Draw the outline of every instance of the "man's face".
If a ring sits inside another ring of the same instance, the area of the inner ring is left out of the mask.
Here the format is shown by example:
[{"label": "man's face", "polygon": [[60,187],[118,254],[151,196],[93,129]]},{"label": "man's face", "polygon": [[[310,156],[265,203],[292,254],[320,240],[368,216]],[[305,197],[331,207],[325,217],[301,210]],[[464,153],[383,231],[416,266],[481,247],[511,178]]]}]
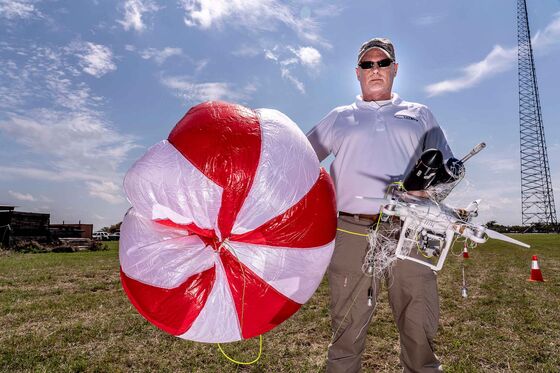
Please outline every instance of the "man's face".
[{"label": "man's face", "polygon": [[[357,78],[360,83],[362,94],[363,101],[380,100],[385,100],[391,98],[392,85],[398,69],[398,64],[393,62],[390,66],[381,68],[376,65],[369,69],[362,69],[359,65],[356,69]],[[362,58],[360,62],[369,61],[377,62],[389,58],[382,50],[376,48],[367,52]]]}]

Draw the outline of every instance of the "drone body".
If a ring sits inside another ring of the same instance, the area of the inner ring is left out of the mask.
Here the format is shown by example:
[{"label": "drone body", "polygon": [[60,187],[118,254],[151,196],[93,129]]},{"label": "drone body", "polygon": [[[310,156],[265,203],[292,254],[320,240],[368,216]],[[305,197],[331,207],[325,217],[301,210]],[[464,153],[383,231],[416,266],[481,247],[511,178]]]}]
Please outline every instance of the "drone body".
[{"label": "drone body", "polygon": [[[463,209],[457,209],[442,203],[437,203],[427,198],[417,198],[406,193],[395,192],[392,199],[381,209],[384,216],[398,216],[403,223],[395,254],[397,258],[411,260],[427,266],[436,271],[442,268],[449,250],[454,241],[455,237],[463,237],[478,244],[484,243],[490,238],[498,239],[526,247],[530,246],[470,221],[477,215],[480,200],[474,201]],[[419,250],[426,259],[437,258],[437,262],[433,264],[432,260],[423,260],[409,255],[414,248]]]},{"label": "drone body", "polygon": [[[429,149],[425,151],[401,183],[390,184],[385,198],[371,198],[361,196],[357,198],[381,200],[383,221],[387,221],[390,216],[399,217],[402,226],[392,228],[400,232],[398,243],[392,234],[387,235],[379,231],[379,224],[369,237],[371,249],[366,256],[364,263],[364,272],[380,275],[390,266],[394,258],[413,261],[427,266],[436,271],[442,268],[448,253],[456,238],[461,237],[476,244],[485,243],[490,237],[525,247],[530,246],[480,225],[471,222],[472,218],[478,216],[478,206],[481,200],[475,200],[465,208],[455,208],[442,202],[462,179],[465,172],[464,163],[486,147],[485,143],[480,143],[460,160],[451,158],[444,162],[440,151],[436,149]],[[389,246],[396,246],[396,249],[388,249]]]}]

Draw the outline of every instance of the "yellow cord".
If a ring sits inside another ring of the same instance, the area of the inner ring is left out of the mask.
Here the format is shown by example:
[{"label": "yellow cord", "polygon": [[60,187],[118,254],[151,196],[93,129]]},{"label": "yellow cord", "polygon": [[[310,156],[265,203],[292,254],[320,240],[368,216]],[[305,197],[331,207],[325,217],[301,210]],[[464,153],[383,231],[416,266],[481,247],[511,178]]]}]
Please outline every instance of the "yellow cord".
[{"label": "yellow cord", "polygon": [[369,235],[367,234],[365,234],[349,231],[341,228],[337,228],[337,230],[342,232],[350,234],[359,236],[366,237]]},{"label": "yellow cord", "polygon": [[[242,264],[238,257],[236,252],[233,247],[228,244],[227,239],[221,244],[228,247],[234,254],[240,266],[243,278],[242,299],[241,314],[240,327],[241,331],[243,329],[244,315],[245,291],[246,285],[246,281],[244,269]],[[225,358],[234,363],[241,365],[250,365],[256,363],[260,359],[262,352],[263,339],[262,335],[259,335],[259,352],[257,357],[253,361],[247,362],[241,362],[233,359],[228,356],[224,351],[219,343],[217,343],[219,349]]]},{"label": "yellow cord", "polygon": [[256,363],[260,358],[262,353],[263,339],[262,335],[259,335],[259,352],[257,357],[253,360],[249,362],[242,362],[235,360],[231,358],[225,353],[220,344],[220,343],[217,344],[219,349],[225,358],[230,361],[236,364],[241,365],[250,365]]},{"label": "yellow cord", "polygon": [[405,191],[407,190],[404,187],[404,183],[401,181],[397,181],[399,182],[394,182],[389,185],[388,188],[387,193],[388,191],[390,186],[395,185],[400,189],[404,190]]},{"label": "yellow cord", "polygon": [[[363,237],[367,237],[370,235],[351,231],[340,228],[337,228],[337,230],[342,232],[346,233]],[[376,232],[379,228],[379,222],[381,221],[382,215],[382,208],[380,208],[379,214],[376,224]]]}]

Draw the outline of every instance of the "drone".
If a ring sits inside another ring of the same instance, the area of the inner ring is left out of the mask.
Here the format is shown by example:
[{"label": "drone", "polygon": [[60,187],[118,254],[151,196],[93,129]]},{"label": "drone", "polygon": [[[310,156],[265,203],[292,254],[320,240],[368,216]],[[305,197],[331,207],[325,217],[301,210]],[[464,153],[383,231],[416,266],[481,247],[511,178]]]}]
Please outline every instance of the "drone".
[{"label": "drone", "polygon": [[[486,147],[484,143],[480,143],[468,154],[460,160],[451,158],[444,163],[441,151],[434,149],[425,151],[402,183],[398,183],[389,189],[385,198],[358,197],[358,198],[379,200],[381,206],[381,221],[400,221],[400,233],[394,254],[398,259],[409,260],[427,266],[435,271],[441,270],[451,247],[457,239],[463,238],[466,243],[483,244],[490,238],[500,240],[524,247],[529,248],[529,245],[488,228],[483,225],[473,223],[472,219],[478,215],[478,208],[481,200],[475,200],[464,208],[456,208],[441,202],[461,180],[464,175],[464,162]],[[364,266],[364,270],[371,273],[376,259],[368,253]],[[380,242],[376,231],[372,231],[373,238],[369,241],[378,247]],[[418,193],[410,191],[423,191]]]},{"label": "drone", "polygon": [[[398,198],[391,199],[382,208],[383,215],[390,216],[397,216],[402,221],[401,234],[398,241],[395,254],[397,258],[410,260],[427,266],[436,271],[441,270],[445,261],[450,248],[457,237],[462,237],[477,244],[483,244],[490,238],[504,241],[524,247],[529,248],[529,245],[483,226],[471,222],[472,218],[477,216],[480,200],[476,200],[469,204],[466,208],[460,209],[449,206],[442,203],[436,203],[429,199],[422,199],[402,193]],[[424,258],[439,258],[434,265],[429,261],[410,256],[410,251],[416,247],[423,254]]]}]

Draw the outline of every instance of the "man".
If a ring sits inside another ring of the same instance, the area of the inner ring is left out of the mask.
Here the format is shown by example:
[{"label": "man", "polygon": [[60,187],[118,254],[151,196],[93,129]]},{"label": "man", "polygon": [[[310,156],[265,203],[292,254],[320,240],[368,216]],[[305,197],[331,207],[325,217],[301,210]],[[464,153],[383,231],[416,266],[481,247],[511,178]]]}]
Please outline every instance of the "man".
[{"label": "man", "polygon": [[[330,172],[336,188],[339,214],[335,249],[328,272],[331,301],[330,305],[333,333],[333,339],[328,352],[327,372],[358,372],[361,368],[361,357],[365,348],[367,329],[375,308],[375,303],[380,283],[363,274],[362,266],[368,247],[366,232],[378,219],[379,203],[372,199],[359,199],[358,196],[383,197],[389,184],[402,179],[424,150],[434,148],[441,150],[445,158],[453,156],[444,135],[427,106],[405,101],[392,91],[393,81],[398,71],[393,43],[386,38],[376,38],[365,42],[359,50],[356,74],[362,93],[353,104],[335,108],[306,135],[321,161],[331,154],[335,156]],[[439,304],[435,273],[427,267],[407,260],[397,260],[387,276],[389,299],[395,321],[399,330],[401,347],[400,361],[405,372],[432,372],[442,370],[434,351],[433,339],[437,330],[439,315]]]}]

